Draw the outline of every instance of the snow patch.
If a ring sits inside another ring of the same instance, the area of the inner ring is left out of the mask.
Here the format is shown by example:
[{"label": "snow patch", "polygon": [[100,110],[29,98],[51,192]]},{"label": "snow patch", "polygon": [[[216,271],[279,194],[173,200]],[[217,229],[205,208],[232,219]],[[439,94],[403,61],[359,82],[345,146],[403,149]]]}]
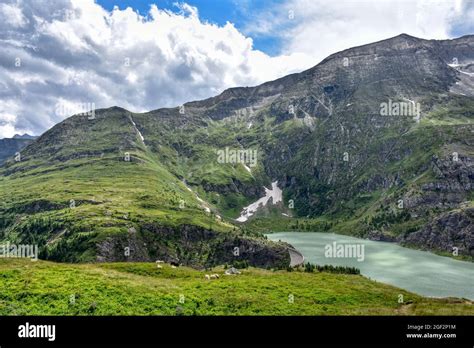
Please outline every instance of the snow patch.
[{"label": "snow patch", "polygon": [[278,186],[278,181],[274,181],[276,182],[272,182],[272,189],[268,189],[264,186],[265,192],[265,196],[261,198],[255,202],[246,207],[244,207],[239,218],[235,220],[239,222],[244,222],[248,220],[257,210],[261,206],[266,206],[271,198],[272,200],[272,205],[282,201],[282,190]]},{"label": "snow patch", "polygon": [[460,73],[465,74],[469,76],[474,76],[474,73],[467,72],[460,70],[464,67],[460,64],[446,64],[449,66],[455,69]]},{"label": "snow patch", "polygon": [[144,143],[145,140],[142,134],[137,127],[136,124],[131,116],[130,115],[130,120],[134,127],[134,128],[138,134],[142,142]]}]

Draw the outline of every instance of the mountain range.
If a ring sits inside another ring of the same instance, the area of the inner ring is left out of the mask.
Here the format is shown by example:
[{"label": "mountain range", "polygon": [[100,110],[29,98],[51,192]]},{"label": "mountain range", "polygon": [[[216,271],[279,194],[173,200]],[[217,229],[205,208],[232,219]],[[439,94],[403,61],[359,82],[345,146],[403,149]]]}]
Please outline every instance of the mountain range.
[{"label": "mountain range", "polygon": [[474,148],[474,35],[451,40],[425,40],[403,34],[396,37],[333,54],[311,69],[254,87],[230,88],[216,97],[143,113],[134,113],[119,107],[96,110],[94,114],[75,115],[58,124],[24,147],[11,145],[8,154],[20,151],[21,159],[9,158],[0,168],[0,239],[23,244],[39,244],[42,258],[60,261],[148,261],[157,259],[199,267],[239,262],[261,267],[286,267],[289,263],[289,244],[269,242],[261,233],[278,229],[329,231],[377,240],[394,241],[407,246],[470,258],[474,256],[473,156]]},{"label": "mountain range", "polygon": [[8,159],[6,158],[13,156],[33,141],[37,137],[26,134],[20,135],[16,134],[13,138],[6,138],[0,139],[0,165]]}]

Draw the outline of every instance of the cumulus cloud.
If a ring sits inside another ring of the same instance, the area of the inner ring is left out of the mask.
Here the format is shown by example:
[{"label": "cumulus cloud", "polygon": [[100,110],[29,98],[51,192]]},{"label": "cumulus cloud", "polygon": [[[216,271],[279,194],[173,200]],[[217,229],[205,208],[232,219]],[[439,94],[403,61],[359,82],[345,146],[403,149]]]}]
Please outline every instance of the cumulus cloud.
[{"label": "cumulus cloud", "polygon": [[414,36],[429,39],[444,39],[459,35],[454,29],[463,27],[462,33],[470,33],[468,28],[473,29],[472,13],[474,3],[470,0],[465,1],[459,0],[346,0],[332,1],[320,0],[288,0],[264,13],[256,14],[254,18],[244,30],[246,34],[266,36],[270,35],[277,36],[283,41],[282,54],[290,54],[296,52],[311,56],[316,63],[331,54],[352,47],[389,38],[404,33]]},{"label": "cumulus cloud", "polygon": [[[76,111],[81,111],[93,104],[98,108],[118,105],[133,111],[146,111],[162,107],[176,106],[188,101],[210,97],[230,87],[254,85],[311,67],[328,55],[340,50],[397,35],[402,32],[425,38],[446,38],[452,36],[454,26],[461,32],[474,28],[467,18],[474,17],[474,8],[464,1],[421,0],[411,1],[375,0],[358,1],[294,0],[279,1],[258,13],[251,13],[248,26],[240,31],[231,23],[219,26],[202,20],[197,8],[184,3],[178,4],[177,11],[173,12],[152,5],[144,17],[130,8],[107,11],[92,0],[52,0],[48,1],[2,0],[0,7],[0,110],[0,138],[23,132],[39,134]],[[272,57],[254,48],[251,37],[278,37],[282,44],[281,54]]]},{"label": "cumulus cloud", "polygon": [[209,97],[219,93],[229,87],[259,84],[309,66],[309,62],[302,59],[300,53],[271,57],[253,48],[253,41],[241,33],[230,23],[220,26],[202,21],[199,17],[198,9],[186,4],[178,4],[177,13],[151,6],[148,14],[144,17],[131,9],[107,11],[92,0],[56,0],[47,2],[27,1],[7,1],[0,8],[5,21],[0,24],[0,42],[2,49],[0,56],[0,138],[23,132],[39,134],[75,111],[80,111],[91,104],[98,108],[118,105],[134,111],[147,111],[161,107],[176,106],[188,101]]}]

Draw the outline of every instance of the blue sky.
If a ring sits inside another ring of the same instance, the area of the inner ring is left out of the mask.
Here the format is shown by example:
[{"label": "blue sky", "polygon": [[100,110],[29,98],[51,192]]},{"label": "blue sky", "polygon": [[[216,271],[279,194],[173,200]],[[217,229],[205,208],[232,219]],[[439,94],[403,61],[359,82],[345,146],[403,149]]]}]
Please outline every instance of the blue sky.
[{"label": "blue sky", "polygon": [[[96,2],[106,9],[111,10],[116,6],[123,10],[129,6],[144,16],[148,13],[151,4],[156,4],[160,9],[164,9],[179,13],[176,3],[186,3],[197,8],[201,20],[223,26],[227,22],[232,22],[240,32],[253,39],[254,48],[273,56],[281,54],[285,43],[284,36],[281,31],[291,30],[300,23],[291,21],[281,16],[283,20],[274,25],[274,31],[268,30],[263,33],[248,28],[258,26],[258,22],[267,17],[266,25],[272,25],[271,21],[275,14],[272,9],[291,9],[293,1],[303,4],[312,2],[305,0],[297,1],[287,0],[187,0],[183,1],[173,0],[96,0]],[[453,19],[446,31],[447,36],[456,37],[474,33],[474,21],[465,20],[461,17]],[[405,20],[413,21],[421,12],[431,10],[413,6],[413,2],[400,0],[398,3],[411,11]],[[464,12],[474,12],[474,0],[463,0]],[[367,10],[372,10],[370,0],[357,0],[351,2],[357,4],[367,4]],[[433,0],[430,8],[436,8],[438,2],[461,2],[461,0]],[[317,16],[317,6],[309,6],[309,13]],[[393,11],[397,11],[397,4],[393,4]],[[321,5],[321,13],[326,11]],[[388,21],[385,25],[391,25]]]},{"label": "blue sky", "polygon": [[[253,33],[247,31],[248,23],[258,16],[264,15],[267,10],[283,4],[284,0],[190,0],[184,2],[198,9],[201,20],[217,24],[222,26],[228,21],[234,24],[239,31],[243,32],[253,39],[255,48],[271,55],[276,55],[280,52],[281,41],[278,36],[271,33],[260,35]],[[169,10],[175,12],[179,12],[179,8],[174,4],[184,1],[170,0],[97,0],[96,2],[106,9],[111,11],[116,5],[122,10],[128,7],[132,8],[141,14],[146,16],[150,8],[150,4],[155,4],[161,9]]]}]

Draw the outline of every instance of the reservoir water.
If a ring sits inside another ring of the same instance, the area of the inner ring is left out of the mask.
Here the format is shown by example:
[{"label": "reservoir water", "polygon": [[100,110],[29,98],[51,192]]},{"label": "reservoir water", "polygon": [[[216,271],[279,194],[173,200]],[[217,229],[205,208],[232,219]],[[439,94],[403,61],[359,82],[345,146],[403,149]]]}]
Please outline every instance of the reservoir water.
[{"label": "reservoir water", "polygon": [[[301,232],[281,232],[266,235],[271,240],[276,241],[280,240],[291,244],[304,255],[306,262],[322,265],[326,264],[357,267],[363,275],[377,281],[392,285],[428,297],[454,297],[474,299],[474,262],[460,261],[447,257],[439,256],[428,252],[405,248],[393,243],[372,241],[331,233]],[[324,252],[331,248],[334,249],[334,241],[338,247],[346,245],[355,245],[364,246],[364,257],[340,257],[326,257]]]}]

